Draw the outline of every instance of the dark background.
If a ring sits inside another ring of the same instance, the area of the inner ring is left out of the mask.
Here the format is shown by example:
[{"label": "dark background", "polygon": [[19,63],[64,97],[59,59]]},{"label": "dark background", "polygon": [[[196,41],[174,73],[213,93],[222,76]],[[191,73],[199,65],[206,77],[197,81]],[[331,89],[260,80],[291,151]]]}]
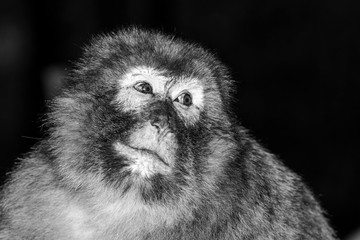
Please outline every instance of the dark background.
[{"label": "dark background", "polygon": [[96,34],[135,24],[158,29],[200,44],[214,52],[229,67],[233,77],[239,83],[236,108],[240,119],[264,145],[284,160],[285,164],[302,176],[328,212],[331,223],[341,237],[346,237],[360,225],[360,188],[359,137],[360,81],[359,62],[360,40],[359,36],[360,8],[356,1],[281,0],[275,1],[246,0],[220,1],[166,0],[154,2],[143,0],[111,1],[79,0],[49,1],[1,0],[0,5],[0,116],[1,149],[0,176],[5,176],[17,157],[26,152],[42,136],[40,118],[45,110],[44,99],[50,99],[56,92],[66,69],[80,56],[82,46]]}]

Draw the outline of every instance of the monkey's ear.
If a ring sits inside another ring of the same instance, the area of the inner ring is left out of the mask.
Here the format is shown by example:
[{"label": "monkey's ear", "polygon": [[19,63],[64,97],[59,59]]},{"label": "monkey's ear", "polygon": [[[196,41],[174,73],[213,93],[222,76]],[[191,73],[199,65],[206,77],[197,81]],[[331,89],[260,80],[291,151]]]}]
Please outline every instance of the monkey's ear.
[{"label": "monkey's ear", "polygon": [[229,72],[227,68],[219,63],[219,67],[215,70],[218,77],[216,78],[218,83],[220,87],[219,91],[221,92],[222,100],[227,104],[231,105],[235,99],[235,94],[237,91],[235,81],[230,78]]},{"label": "monkey's ear", "polygon": [[46,68],[43,72],[42,80],[45,93],[46,99],[51,99],[59,95],[64,92],[78,91],[89,92],[94,90],[103,84],[98,81],[102,72],[96,69],[89,63],[89,66],[86,66],[88,60],[82,59],[80,61],[71,63],[69,67],[62,65],[52,65]]},{"label": "monkey's ear", "polygon": [[99,72],[95,70],[90,70],[82,67],[80,63],[75,63],[73,68],[71,69],[73,70],[66,70],[63,80],[62,84],[62,88],[60,92],[73,92],[73,91],[77,92],[81,91],[82,92],[93,92],[94,88],[96,88],[96,84],[95,84],[99,78]]},{"label": "monkey's ear", "polygon": [[85,84],[81,81],[79,80],[79,76],[76,74],[72,72],[67,72],[65,78],[63,79],[61,92],[69,91],[74,90],[81,91],[85,91],[86,89]]}]

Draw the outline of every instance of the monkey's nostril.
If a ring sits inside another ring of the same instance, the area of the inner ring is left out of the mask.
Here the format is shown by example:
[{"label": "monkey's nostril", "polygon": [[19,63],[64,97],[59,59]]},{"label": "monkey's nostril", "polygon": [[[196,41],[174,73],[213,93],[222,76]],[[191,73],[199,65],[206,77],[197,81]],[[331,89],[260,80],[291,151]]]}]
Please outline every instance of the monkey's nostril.
[{"label": "monkey's nostril", "polygon": [[163,115],[159,115],[161,116],[154,116],[154,117],[151,121],[150,119],[150,124],[155,127],[159,130],[160,130],[167,127],[168,125],[168,117]]},{"label": "monkey's nostril", "polygon": [[160,130],[160,127],[158,123],[154,121],[150,121],[150,124],[155,127],[159,130]]}]

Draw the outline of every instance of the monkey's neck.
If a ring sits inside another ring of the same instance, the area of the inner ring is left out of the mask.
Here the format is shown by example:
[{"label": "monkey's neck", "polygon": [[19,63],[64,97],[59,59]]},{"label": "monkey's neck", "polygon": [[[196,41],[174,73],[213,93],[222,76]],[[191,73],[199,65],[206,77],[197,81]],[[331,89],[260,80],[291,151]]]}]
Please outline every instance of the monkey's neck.
[{"label": "monkey's neck", "polygon": [[[183,219],[185,214],[181,209],[168,206],[152,205],[146,204],[140,200],[135,191],[129,193],[121,198],[116,199],[116,195],[106,190],[95,196],[91,196],[87,193],[82,193],[82,195],[71,199],[67,207],[64,211],[66,228],[70,235],[82,239],[117,239],[118,235],[123,237],[120,239],[143,239],[144,236],[152,233],[154,229],[165,228],[171,228],[178,223],[177,219]],[[109,238],[109,235],[114,237]]]}]

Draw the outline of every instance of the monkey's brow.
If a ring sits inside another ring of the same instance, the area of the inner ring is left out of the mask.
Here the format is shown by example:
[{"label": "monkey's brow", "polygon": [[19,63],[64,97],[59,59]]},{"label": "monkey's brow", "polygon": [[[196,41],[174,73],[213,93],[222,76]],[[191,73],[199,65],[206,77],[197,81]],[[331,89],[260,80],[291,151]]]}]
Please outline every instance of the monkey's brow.
[{"label": "monkey's brow", "polygon": [[170,88],[172,86],[176,83],[176,78],[168,78],[169,80],[165,83],[165,87],[169,87]]}]

